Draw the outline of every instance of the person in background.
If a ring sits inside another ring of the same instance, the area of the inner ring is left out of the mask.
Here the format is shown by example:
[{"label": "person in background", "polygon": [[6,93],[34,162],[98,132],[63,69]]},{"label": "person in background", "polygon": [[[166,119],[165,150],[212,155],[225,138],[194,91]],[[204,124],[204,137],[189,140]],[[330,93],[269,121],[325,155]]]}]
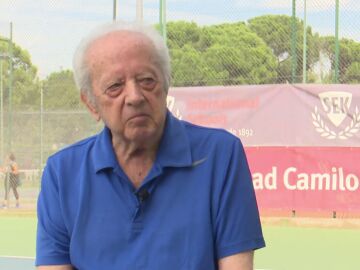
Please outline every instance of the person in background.
[{"label": "person in background", "polygon": [[5,194],[4,201],[2,207],[4,208],[8,208],[9,206],[9,202],[10,190],[12,190],[14,195],[16,199],[16,206],[18,209],[20,205],[19,202],[19,194],[17,188],[19,184],[19,172],[18,165],[16,162],[15,156],[12,152],[6,157],[5,162],[5,166],[0,170],[5,174],[4,183]]},{"label": "person in background", "polygon": [[253,258],[254,250],[265,246],[251,176],[243,147],[239,139],[224,130],[202,127],[175,118],[166,107],[166,99],[170,83],[170,61],[167,47],[157,31],[143,24],[115,22],[96,29],[80,43],[74,57],[74,68],[75,80],[80,91],[81,99],[95,120],[104,122],[104,129],[98,134],[74,144],[49,157],[43,174],[38,203],[38,217],[36,263],[39,270],[101,269],[132,270],[249,270],[253,269]]}]

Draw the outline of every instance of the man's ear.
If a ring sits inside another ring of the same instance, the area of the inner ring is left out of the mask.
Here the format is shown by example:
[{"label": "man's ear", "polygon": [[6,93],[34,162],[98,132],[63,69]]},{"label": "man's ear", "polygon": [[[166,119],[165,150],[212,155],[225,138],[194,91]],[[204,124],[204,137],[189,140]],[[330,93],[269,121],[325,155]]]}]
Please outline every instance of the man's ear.
[{"label": "man's ear", "polygon": [[81,101],[85,104],[88,109],[93,117],[97,122],[100,121],[101,118],[99,113],[96,107],[96,106],[93,101],[89,99],[88,95],[81,92],[80,97],[81,97]]}]

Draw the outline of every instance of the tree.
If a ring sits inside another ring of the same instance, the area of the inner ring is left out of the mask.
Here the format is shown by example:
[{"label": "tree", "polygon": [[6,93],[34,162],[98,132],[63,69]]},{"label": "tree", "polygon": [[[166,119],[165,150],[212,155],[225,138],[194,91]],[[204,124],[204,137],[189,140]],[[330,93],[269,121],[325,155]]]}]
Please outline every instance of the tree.
[{"label": "tree", "polygon": [[[291,46],[292,38],[291,40],[292,26],[292,17],[284,15],[265,15],[250,19],[248,22],[249,28],[262,38],[266,44],[270,47],[272,51],[277,58],[277,63],[278,83],[282,83],[286,81],[290,81],[292,72],[291,55]],[[318,34],[313,34],[311,27],[307,27],[307,62],[306,69],[309,70],[319,59],[319,38]],[[296,50],[298,57],[297,68],[296,73],[298,78],[302,76],[302,65],[303,61],[302,57],[303,53],[303,22],[296,18],[296,33],[297,37]]]},{"label": "tree", "polygon": [[205,85],[205,65],[204,60],[200,52],[193,47],[189,44],[185,44],[182,48],[175,48],[171,50],[172,62],[172,77],[173,85],[178,86]]},{"label": "tree", "polygon": [[353,62],[347,69],[344,75],[343,81],[347,83],[351,83],[356,84],[360,83],[360,62]]},{"label": "tree", "polygon": [[[354,73],[357,69],[358,65],[357,63],[360,63],[360,43],[350,39],[341,39],[339,42],[339,75],[341,83],[359,83],[360,80],[358,80],[359,76]],[[321,46],[321,50],[329,59],[331,63],[331,70],[334,71],[335,69],[335,37],[332,36],[320,37]]]},{"label": "tree", "polygon": [[[7,106],[9,97],[9,91],[11,86],[12,96],[12,100],[11,104],[14,109],[25,110],[37,108],[39,107],[40,98],[39,91],[39,80],[37,76],[37,68],[32,63],[29,53],[13,42],[12,53],[12,57],[10,56],[8,44],[7,42],[0,42],[0,50],[2,65],[2,78],[4,93],[4,105]],[[12,74],[10,70],[10,60],[12,60],[13,66]],[[11,74],[12,76],[12,85],[10,81]]]},{"label": "tree", "polygon": [[275,69],[276,65],[276,61],[274,56],[268,46],[254,33],[243,23],[238,23],[217,25],[212,27],[205,27],[205,33],[209,38],[205,45],[202,46],[205,48],[205,60],[208,65],[209,70],[216,72],[225,72],[228,74],[219,82],[224,85],[235,84],[255,84],[272,83],[276,77]]},{"label": "tree", "polygon": [[96,132],[101,128],[101,122],[97,125],[85,107],[80,101],[80,94],[75,84],[72,70],[62,70],[60,71],[51,73],[43,82],[43,101],[44,105],[43,118],[44,150],[49,154],[54,152],[67,145]]},{"label": "tree", "polygon": [[167,25],[167,36],[169,43],[168,45],[170,49],[182,48],[183,47],[187,44],[191,44],[193,46],[199,41],[201,33],[200,29],[195,22],[191,22],[179,21],[177,22],[169,22]]},{"label": "tree", "polygon": [[276,61],[271,51],[264,42],[243,23],[223,24],[210,26],[200,27],[194,23],[178,22],[173,22],[167,27],[169,40],[168,42],[172,59],[172,77],[174,86],[197,85],[220,85],[269,83],[273,82],[276,77],[275,69],[276,65]]},{"label": "tree", "polygon": [[76,87],[73,77],[73,72],[69,70],[61,70],[63,71],[55,72],[51,73],[43,82],[44,94],[44,108],[47,110],[52,110],[79,109],[81,105],[80,104],[80,98],[79,92]]}]

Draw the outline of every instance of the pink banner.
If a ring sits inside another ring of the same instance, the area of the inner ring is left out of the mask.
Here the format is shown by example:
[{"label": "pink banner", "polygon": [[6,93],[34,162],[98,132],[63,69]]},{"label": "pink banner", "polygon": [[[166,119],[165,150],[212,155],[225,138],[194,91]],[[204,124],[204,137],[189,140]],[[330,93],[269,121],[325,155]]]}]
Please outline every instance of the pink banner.
[{"label": "pink banner", "polygon": [[200,125],[223,128],[241,138],[247,152],[260,209],[276,209],[287,210],[360,212],[360,85],[260,85],[258,86],[234,86],[173,88],[169,93],[168,102],[169,109],[180,118]]},{"label": "pink banner", "polygon": [[249,163],[251,166],[254,187],[256,191],[258,202],[260,207],[268,209],[279,209],[312,211],[330,211],[353,212],[360,213],[360,165],[359,167],[360,148],[304,147],[247,147],[246,151]]},{"label": "pink banner", "polygon": [[199,87],[175,88],[170,90],[168,102],[170,108],[184,119],[201,125],[225,128],[241,138],[245,146],[339,146],[360,147],[360,85],[258,85],[260,86]]}]

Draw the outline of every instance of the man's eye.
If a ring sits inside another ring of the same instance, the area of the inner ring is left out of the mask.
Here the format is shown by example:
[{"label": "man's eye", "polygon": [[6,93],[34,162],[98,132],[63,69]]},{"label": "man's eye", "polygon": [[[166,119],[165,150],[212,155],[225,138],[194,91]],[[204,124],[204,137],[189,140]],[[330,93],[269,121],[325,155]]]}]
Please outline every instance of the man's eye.
[{"label": "man's eye", "polygon": [[123,83],[115,83],[113,84],[109,87],[106,89],[104,93],[109,96],[111,97],[115,97],[119,95],[123,88]]},{"label": "man's eye", "polygon": [[142,78],[138,80],[138,81],[141,86],[142,87],[146,89],[150,90],[154,88],[157,82],[154,78],[150,77],[144,77],[146,78]]}]

